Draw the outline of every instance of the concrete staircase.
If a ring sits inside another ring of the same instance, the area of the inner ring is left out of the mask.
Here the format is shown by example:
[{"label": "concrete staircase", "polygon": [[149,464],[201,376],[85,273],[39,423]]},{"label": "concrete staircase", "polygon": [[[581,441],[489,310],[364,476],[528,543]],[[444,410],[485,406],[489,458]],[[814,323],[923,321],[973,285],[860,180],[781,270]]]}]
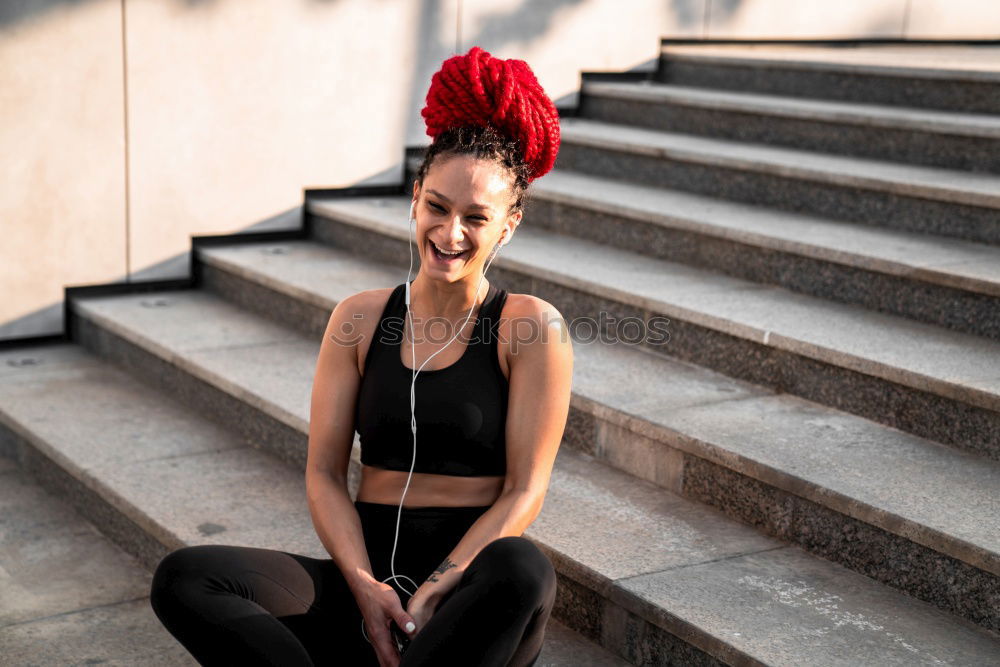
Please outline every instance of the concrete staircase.
[{"label": "concrete staircase", "polygon": [[[779,60],[769,52],[719,54],[665,45],[655,73],[585,76],[577,108],[563,118],[563,145],[554,171],[537,182],[523,224],[489,269],[491,282],[550,300],[570,322],[599,321],[606,344],[577,326],[571,412],[543,511],[525,534],[549,554],[559,573],[559,599],[541,665],[668,665],[996,664],[1000,659],[1000,155],[1000,78],[823,59]],[[309,396],[320,338],[334,304],[356,291],[399,284],[406,278],[408,194],[420,150],[409,150],[405,186],[307,191],[303,233],[195,239],[193,289],[167,285],[70,297],[71,342],[0,350],[0,450],[21,463],[0,477],[30,476],[65,498],[115,543],[149,569],[171,548],[198,543],[248,544],[326,557],[311,525],[303,490]],[[26,622],[46,628],[52,618],[22,614],[13,624],[0,614],[0,646],[24,647]],[[629,317],[668,323],[666,341],[629,341]],[[356,490],[359,450],[354,447],[351,485]],[[67,603],[60,618],[86,613]]]}]

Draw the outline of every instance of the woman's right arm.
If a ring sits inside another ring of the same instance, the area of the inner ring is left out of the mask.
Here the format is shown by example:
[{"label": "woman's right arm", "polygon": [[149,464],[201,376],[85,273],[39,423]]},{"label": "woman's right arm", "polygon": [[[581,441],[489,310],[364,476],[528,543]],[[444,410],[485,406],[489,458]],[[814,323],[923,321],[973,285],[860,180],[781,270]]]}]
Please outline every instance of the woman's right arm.
[{"label": "woman's right arm", "polygon": [[360,382],[357,347],[364,334],[358,324],[365,311],[362,304],[367,295],[361,292],[339,302],[331,314],[318,356],[312,391],[306,472],[306,492],[313,524],[322,543],[343,574],[364,618],[369,640],[374,646],[382,665],[397,665],[399,658],[388,627],[390,618],[402,629],[414,619],[403,609],[398,595],[392,587],[375,579],[367,553],[360,519],[349,493],[347,478],[355,430],[354,413]]},{"label": "woman's right arm", "polygon": [[352,591],[374,580],[364,541],[359,517],[349,494],[347,478],[355,427],[353,414],[361,377],[357,369],[357,345],[363,335],[354,317],[360,296],[354,295],[339,302],[331,314],[318,355],[312,390],[306,471],[306,492],[313,524],[321,542],[343,573]]}]

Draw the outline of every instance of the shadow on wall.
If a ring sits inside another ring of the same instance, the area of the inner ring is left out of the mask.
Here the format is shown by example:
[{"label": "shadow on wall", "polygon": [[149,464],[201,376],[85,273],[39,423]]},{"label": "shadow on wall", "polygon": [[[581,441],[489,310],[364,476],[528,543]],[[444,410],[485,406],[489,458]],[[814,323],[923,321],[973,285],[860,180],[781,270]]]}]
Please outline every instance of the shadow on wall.
[{"label": "shadow on wall", "polygon": [[[744,9],[749,9],[752,13],[766,2],[759,0],[757,7],[747,7],[751,0],[673,0],[668,3],[679,31],[687,35],[704,39],[734,36],[743,39],[780,39],[784,37],[796,38],[788,32],[798,33],[798,28],[789,28],[786,22],[784,30],[768,30],[764,33],[759,30],[747,35],[745,26],[736,26],[736,36],[733,31],[733,19]],[[872,37],[905,38],[911,3],[907,0],[901,13],[898,3],[869,3],[866,25],[860,32],[860,36]],[[830,28],[818,17],[812,20],[814,32],[820,33]],[[832,35],[832,37],[850,37],[850,35]],[[809,9],[827,8],[816,3],[817,7]],[[789,6],[793,6],[793,0],[786,0]],[[808,5],[801,3],[796,9]],[[811,39],[806,36],[802,39]]]},{"label": "shadow on wall", "polygon": [[[0,29],[24,21],[33,19],[49,10],[64,6],[82,4],[93,0],[0,0]],[[185,5],[192,8],[212,4],[219,0],[172,0],[178,4]],[[305,1],[329,4],[339,0],[302,0]],[[383,2],[392,0],[379,0]]]},{"label": "shadow on wall", "polygon": [[[525,0],[515,11],[507,13],[499,12],[486,18],[487,27],[477,39],[491,40],[498,36],[511,34],[508,30],[521,26],[526,14],[537,16],[540,20],[530,28],[518,42],[526,42],[546,32],[554,15],[564,6],[581,4],[587,0]],[[736,12],[743,0],[668,0],[668,5],[680,29],[687,30],[701,25],[703,35],[709,15],[728,17]],[[4,0],[0,5],[0,27],[31,19],[53,8],[65,5],[77,5],[91,0]],[[219,0],[172,0],[178,3],[194,8],[211,4]],[[339,0],[303,0],[328,4]],[[473,0],[457,0],[468,2]]]},{"label": "shadow on wall", "polygon": [[494,49],[511,44],[529,44],[547,33],[555,21],[558,13],[565,8],[583,4],[588,0],[545,0],[540,2],[523,2],[515,9],[509,12],[495,12],[483,15],[482,20],[483,29],[467,39],[462,35],[462,52],[476,44],[491,44]]},{"label": "shadow on wall", "polygon": [[[485,16],[480,30],[471,34],[456,34],[439,20],[445,6],[456,0],[422,0],[416,33],[424,37],[416,45],[417,52],[408,59],[413,65],[409,75],[410,86],[406,108],[408,112],[399,118],[401,126],[398,136],[403,136],[405,145],[430,144],[430,138],[422,131],[424,126],[419,114],[424,105],[432,74],[441,66],[441,53],[464,53],[474,45],[479,45],[492,53],[510,44],[527,45],[543,37],[549,31],[559,12],[568,7],[584,5],[589,0],[529,0],[507,12],[497,12]],[[386,169],[358,180],[353,184],[362,185],[400,182],[403,177],[403,162],[399,161]],[[414,122],[421,130],[419,136],[410,135]]]},{"label": "shadow on wall", "polygon": [[679,33],[687,35],[696,35],[702,38],[707,37],[711,21],[720,19],[726,22],[737,12],[744,0],[674,0],[668,4]]}]

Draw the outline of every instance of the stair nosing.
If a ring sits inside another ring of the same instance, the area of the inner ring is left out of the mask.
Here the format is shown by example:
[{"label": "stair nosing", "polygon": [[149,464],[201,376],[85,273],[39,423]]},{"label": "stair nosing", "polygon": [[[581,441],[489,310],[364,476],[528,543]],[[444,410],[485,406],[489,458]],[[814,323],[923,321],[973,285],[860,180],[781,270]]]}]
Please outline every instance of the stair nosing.
[{"label": "stair nosing", "polygon": [[796,98],[785,95],[757,93],[685,86],[660,82],[633,83],[598,81],[584,81],[581,93],[590,96],[648,103],[673,104],[695,108],[758,114],[788,119],[847,124],[875,128],[901,129],[975,138],[1000,138],[1000,118],[985,114],[971,114],[938,110],[814,98]]},{"label": "stair nosing", "polygon": [[[801,492],[791,490],[795,485],[787,482],[801,480],[823,493],[810,493],[806,497],[822,505],[863,522],[872,524],[890,533],[996,574],[1000,574],[1000,551],[993,560],[983,557],[982,553],[995,553],[988,547],[979,545],[965,538],[941,530],[911,517],[907,517],[864,500],[853,498],[820,483],[803,478],[742,454],[731,453],[761,470],[772,471],[769,475],[753,476],[761,481],[797,495]],[[688,452],[728,467],[722,458],[705,454],[710,450],[729,452],[724,447],[707,442]],[[669,433],[669,428],[631,415],[624,409],[607,405],[608,409],[621,416],[623,420],[634,419],[645,421],[649,428],[665,433]],[[932,441],[928,441],[932,446],[941,448],[956,459],[973,457]],[[856,504],[876,513],[880,521],[873,521],[871,517],[861,516],[851,505]],[[931,545],[935,536],[942,537],[947,548]],[[574,393],[573,402],[594,400]],[[840,501],[833,504],[825,501],[834,494]],[[901,531],[900,521],[910,529]],[[879,425],[879,429],[890,429],[890,427]],[[795,399],[808,403],[805,399]]]},{"label": "stair nosing", "polygon": [[[697,620],[679,616],[668,608],[660,606],[621,584],[635,578],[665,572],[672,568],[664,568],[613,578],[604,573],[598,563],[578,560],[569,552],[564,552],[544,541],[544,537],[537,536],[546,549],[557,554],[559,558],[573,564],[574,569],[585,571],[590,580],[605,582],[593,591],[610,602],[656,626],[671,632],[674,622],[694,630],[695,635],[682,638],[710,655],[733,654],[753,659],[752,653],[728,640],[718,629]],[[137,527],[162,543],[162,538],[167,537],[181,543],[187,543],[166,524],[162,524],[140,505],[124,498],[108,483],[101,480],[99,468],[87,483],[103,502],[133,518],[139,516],[147,520],[137,522]],[[810,562],[821,563],[823,559],[809,553],[797,545],[788,545],[777,539],[764,536],[761,540],[773,542],[775,546],[735,553],[728,558],[738,558],[776,550],[795,551]],[[601,462],[583,454],[572,452],[568,455],[575,459],[580,467],[603,466]],[[866,586],[877,588],[880,584],[845,568],[845,579],[864,580]],[[649,493],[659,496],[676,495],[649,482],[640,482],[646,484]],[[64,456],[65,461],[56,463],[64,469],[71,468],[82,470],[75,460]],[[687,567],[710,564],[713,560],[703,560],[685,564],[679,567]],[[360,462],[358,447],[352,447],[352,465]],[[664,626],[656,612],[673,620],[670,628]],[[701,506],[696,501],[679,497],[682,503],[689,506]],[[723,516],[722,521],[740,525],[737,520]],[[906,598],[905,594],[894,590],[896,600]],[[265,461],[255,460],[249,465],[262,467]],[[615,496],[618,492],[608,485],[607,492]],[[197,456],[206,452],[191,452],[184,456]],[[959,617],[951,616],[958,623],[968,623]],[[564,470],[566,475],[579,476],[574,471]],[[206,421],[205,417],[192,415],[192,419]],[[933,608],[927,603],[919,602],[926,608]],[[616,475],[629,475],[619,470]],[[238,449],[250,451],[246,446]],[[983,633],[991,638],[993,633]],[[48,449],[56,451],[46,443]]]},{"label": "stair nosing", "polygon": [[[994,411],[1000,410],[1000,394],[880,361],[866,358],[855,353],[785,336],[773,330],[762,330],[758,326],[698,311],[651,296],[637,295],[626,290],[598,283],[584,276],[574,276],[555,270],[530,264],[507,255],[494,261],[563,286],[586,291],[601,297],[673,316],[762,345],[769,346],[825,363],[833,364],[820,353],[827,349],[833,354],[839,367],[903,385],[917,391],[926,391],[917,380],[923,380],[940,396]],[[745,280],[732,278],[734,282],[747,283],[747,290],[787,294],[788,298],[826,308],[834,307],[866,317],[891,321],[954,339],[961,338],[981,344],[988,343],[986,339],[883,313],[875,313],[851,304],[831,304],[820,298],[796,293],[780,287],[758,285]],[[372,231],[373,220],[354,215],[349,211],[339,211],[335,217]],[[622,255],[630,255],[650,262],[676,266],[707,274],[706,270],[689,267],[665,260],[646,257],[630,251],[617,249]],[[402,230],[379,223],[379,227],[392,239],[409,240]],[[314,198],[308,204],[309,212],[324,216],[323,205]],[[534,234],[556,235],[550,231],[532,230]],[[577,239],[581,245],[597,246],[593,242]],[[987,377],[962,378],[973,381],[992,379]]]},{"label": "stair nosing", "polygon": [[762,57],[749,55],[733,55],[717,53],[692,53],[670,52],[666,50],[677,46],[663,45],[660,56],[668,60],[682,60],[696,63],[710,61],[708,64],[719,64],[752,67],[759,66],[803,70],[841,72],[864,75],[869,74],[906,78],[953,81],[958,80],[973,83],[1000,83],[1000,73],[989,71],[964,69],[890,65],[879,65],[867,63],[852,63],[818,60],[799,60]]},{"label": "stair nosing", "polygon": [[[805,238],[796,238],[784,233],[771,234],[753,229],[747,230],[716,223],[705,216],[691,215],[667,207],[655,212],[631,203],[627,198],[606,194],[606,190],[596,186],[607,179],[586,174],[554,170],[547,180],[541,179],[534,187],[534,198],[652,223],[662,228],[687,231],[723,240],[742,243],[864,270],[870,270],[908,279],[912,279],[991,296],[1000,296],[1000,281],[954,274],[947,271],[944,263],[925,264],[907,263],[899,259],[859,254],[852,251],[811,243]],[[868,227],[815,215],[771,209],[760,205],[718,200],[699,194],[640,185],[615,183],[616,187],[642,193],[646,196],[681,199],[694,203],[705,202],[734,214],[740,209],[767,210],[771,216],[783,219],[800,219],[842,229],[853,234],[872,232]],[[881,237],[894,236],[909,242],[924,242],[930,246],[939,245],[941,238],[887,228],[875,228]],[[573,185],[558,185],[569,180],[590,182],[594,187],[570,194],[566,192]],[[966,245],[970,249],[986,247],[971,242],[947,239],[952,246]],[[978,257],[969,257],[968,261],[978,261]]]},{"label": "stair nosing", "polygon": [[[901,163],[854,156],[844,156],[809,150],[719,139],[611,123],[582,118],[561,118],[561,140],[566,144],[643,156],[765,174],[776,177],[879,192],[891,191],[895,194],[924,199],[1000,210],[1000,175]],[[997,189],[939,186],[929,182],[936,176],[951,181],[988,181]],[[921,176],[925,182],[907,179],[906,172],[913,176]],[[733,146],[739,146],[744,155],[733,155]],[[872,174],[872,168],[896,173]],[[813,165],[802,165],[801,160],[814,160]],[[868,173],[860,173],[857,167],[867,167]],[[680,145],[667,145],[670,141]]]},{"label": "stair nosing", "polygon": [[[188,350],[176,351],[165,347],[157,341],[132,328],[126,326],[97,312],[87,304],[90,298],[84,297],[73,301],[71,305],[75,316],[84,317],[112,334],[141,349],[183,372],[223,391],[280,422],[297,429],[308,428],[304,420],[271,401],[264,399],[227,378],[209,370],[188,356]],[[251,279],[250,273],[243,272],[244,279]],[[107,297],[95,297],[94,300],[101,300]],[[215,299],[220,303],[226,303],[221,299]],[[299,296],[289,293],[290,298]]]}]

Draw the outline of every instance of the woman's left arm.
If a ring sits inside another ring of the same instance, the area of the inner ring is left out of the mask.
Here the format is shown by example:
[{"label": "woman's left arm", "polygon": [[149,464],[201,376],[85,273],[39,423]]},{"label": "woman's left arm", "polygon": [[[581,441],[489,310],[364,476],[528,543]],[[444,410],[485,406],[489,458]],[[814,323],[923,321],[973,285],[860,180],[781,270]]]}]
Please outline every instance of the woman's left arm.
[{"label": "woman's left arm", "polygon": [[500,344],[507,340],[509,347],[509,393],[505,435],[506,441],[506,478],[501,494],[490,508],[472,525],[449,555],[418,589],[408,605],[420,607],[427,619],[444,595],[456,586],[466,568],[483,547],[498,538],[521,535],[540,513],[568,416],[573,370],[573,352],[567,324],[558,310],[543,300],[530,295],[515,295],[505,308],[508,316],[501,320],[498,332]]}]

